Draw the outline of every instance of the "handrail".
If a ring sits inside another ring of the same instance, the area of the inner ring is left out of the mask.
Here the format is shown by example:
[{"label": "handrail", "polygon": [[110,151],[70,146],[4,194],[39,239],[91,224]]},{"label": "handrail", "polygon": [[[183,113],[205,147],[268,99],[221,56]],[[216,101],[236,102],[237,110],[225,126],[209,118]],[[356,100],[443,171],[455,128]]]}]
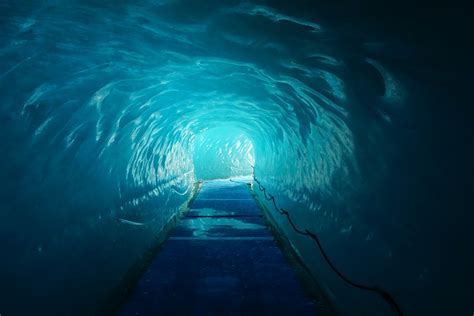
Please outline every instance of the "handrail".
[{"label": "handrail", "polygon": [[267,192],[265,187],[261,183],[255,176],[255,169],[253,165],[251,165],[253,171],[252,175],[253,179],[258,185],[259,190],[263,192],[265,199],[272,202],[275,209],[279,214],[286,216],[289,223],[295,232],[301,235],[309,237],[315,241],[323,257],[328,264],[331,269],[344,281],[348,284],[354,287],[359,289],[368,291],[373,292],[379,295],[394,309],[399,316],[403,315],[402,311],[399,305],[391,294],[387,291],[383,289],[376,286],[370,286],[358,283],[351,280],[339,271],[332,262],[323,248],[321,243],[317,235],[307,229],[302,230],[297,227],[293,221],[290,214],[287,210],[278,207],[274,196]]}]

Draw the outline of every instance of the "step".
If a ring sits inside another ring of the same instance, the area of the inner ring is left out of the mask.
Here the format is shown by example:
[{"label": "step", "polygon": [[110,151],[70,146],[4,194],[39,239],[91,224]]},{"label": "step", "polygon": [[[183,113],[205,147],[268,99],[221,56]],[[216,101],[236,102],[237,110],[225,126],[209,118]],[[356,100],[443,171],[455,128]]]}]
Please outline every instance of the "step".
[{"label": "step", "polygon": [[241,199],[237,199],[217,200],[213,199],[211,200],[195,200],[191,206],[191,210],[204,209],[213,209],[219,211],[234,212],[237,216],[237,214],[244,215],[255,215],[260,214],[260,211],[255,203],[254,199],[247,199],[243,200]]},{"label": "step", "polygon": [[253,216],[249,217],[211,217],[183,218],[180,224],[173,232],[172,236],[187,237],[212,237],[233,236],[237,237],[248,236],[260,237],[258,236],[269,236],[270,234],[265,225],[263,218],[258,216]]}]

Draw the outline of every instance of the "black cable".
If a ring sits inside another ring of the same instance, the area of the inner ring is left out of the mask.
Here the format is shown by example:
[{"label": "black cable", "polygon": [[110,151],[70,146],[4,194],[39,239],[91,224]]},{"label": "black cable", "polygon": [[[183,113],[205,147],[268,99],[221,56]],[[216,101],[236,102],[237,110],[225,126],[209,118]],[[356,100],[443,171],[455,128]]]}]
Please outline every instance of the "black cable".
[{"label": "black cable", "polygon": [[402,316],[403,314],[401,309],[399,305],[391,294],[385,290],[375,286],[369,286],[357,283],[351,280],[341,273],[335,266],[330,259],[322,246],[320,241],[317,235],[307,229],[303,231],[298,228],[294,223],[291,217],[289,212],[282,208],[278,208],[274,196],[266,192],[266,189],[255,176],[255,170],[254,166],[251,166],[253,170],[253,180],[257,183],[259,190],[263,192],[266,200],[274,202],[272,203],[276,211],[282,215],[286,216],[289,223],[295,232],[301,235],[309,237],[315,241],[323,257],[333,271],[344,281],[350,285],[357,288],[364,290],[373,292],[381,296],[385,301],[389,303],[392,308],[396,311],[398,315]]}]

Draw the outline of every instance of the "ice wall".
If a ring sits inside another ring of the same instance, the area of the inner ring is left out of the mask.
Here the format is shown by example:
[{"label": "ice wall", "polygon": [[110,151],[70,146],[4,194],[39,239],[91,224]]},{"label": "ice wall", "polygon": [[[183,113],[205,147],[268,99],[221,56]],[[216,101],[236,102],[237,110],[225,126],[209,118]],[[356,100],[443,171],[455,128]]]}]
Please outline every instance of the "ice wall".
[{"label": "ice wall", "polygon": [[[0,131],[2,135],[0,175],[2,179],[0,225],[2,256],[0,263],[0,312],[9,315],[39,313],[84,315],[95,312],[108,292],[151,244],[163,226],[189,198],[195,179],[248,174],[250,162],[255,164],[256,175],[283,206],[295,213],[296,223],[317,232],[335,264],[347,275],[363,283],[374,283],[391,291],[408,315],[472,313],[472,266],[467,195],[473,190],[463,177],[472,173],[472,154],[465,149],[472,141],[465,94],[469,77],[460,68],[471,64],[458,41],[463,38],[462,17],[454,10],[400,10],[368,2],[341,5],[302,2],[262,4],[215,1],[125,1],[119,2],[58,0],[30,2],[0,2]],[[389,314],[383,302],[344,285],[326,266],[313,244],[293,234],[283,220],[280,224],[318,278],[342,314]],[[452,24],[439,22],[442,15]]]}]

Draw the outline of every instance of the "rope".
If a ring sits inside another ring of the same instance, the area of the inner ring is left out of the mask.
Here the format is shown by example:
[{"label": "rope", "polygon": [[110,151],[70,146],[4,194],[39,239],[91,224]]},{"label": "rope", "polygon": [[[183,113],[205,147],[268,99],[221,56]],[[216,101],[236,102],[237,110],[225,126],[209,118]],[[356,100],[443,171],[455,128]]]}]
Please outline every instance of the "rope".
[{"label": "rope", "polygon": [[276,211],[280,214],[286,216],[289,223],[295,232],[303,236],[308,236],[315,241],[323,257],[330,267],[343,281],[352,286],[359,289],[369,291],[377,294],[381,296],[396,312],[399,316],[403,315],[402,311],[399,305],[395,300],[393,296],[387,291],[376,286],[370,286],[357,283],[353,281],[348,278],[337,269],[330,259],[322,246],[320,241],[317,235],[307,229],[303,230],[299,229],[295,224],[292,219],[290,213],[286,210],[277,206],[274,196],[268,193],[267,193],[266,189],[255,176],[255,169],[252,165],[253,171],[253,180],[257,183],[259,190],[263,192],[264,196],[267,201],[271,201]]}]

